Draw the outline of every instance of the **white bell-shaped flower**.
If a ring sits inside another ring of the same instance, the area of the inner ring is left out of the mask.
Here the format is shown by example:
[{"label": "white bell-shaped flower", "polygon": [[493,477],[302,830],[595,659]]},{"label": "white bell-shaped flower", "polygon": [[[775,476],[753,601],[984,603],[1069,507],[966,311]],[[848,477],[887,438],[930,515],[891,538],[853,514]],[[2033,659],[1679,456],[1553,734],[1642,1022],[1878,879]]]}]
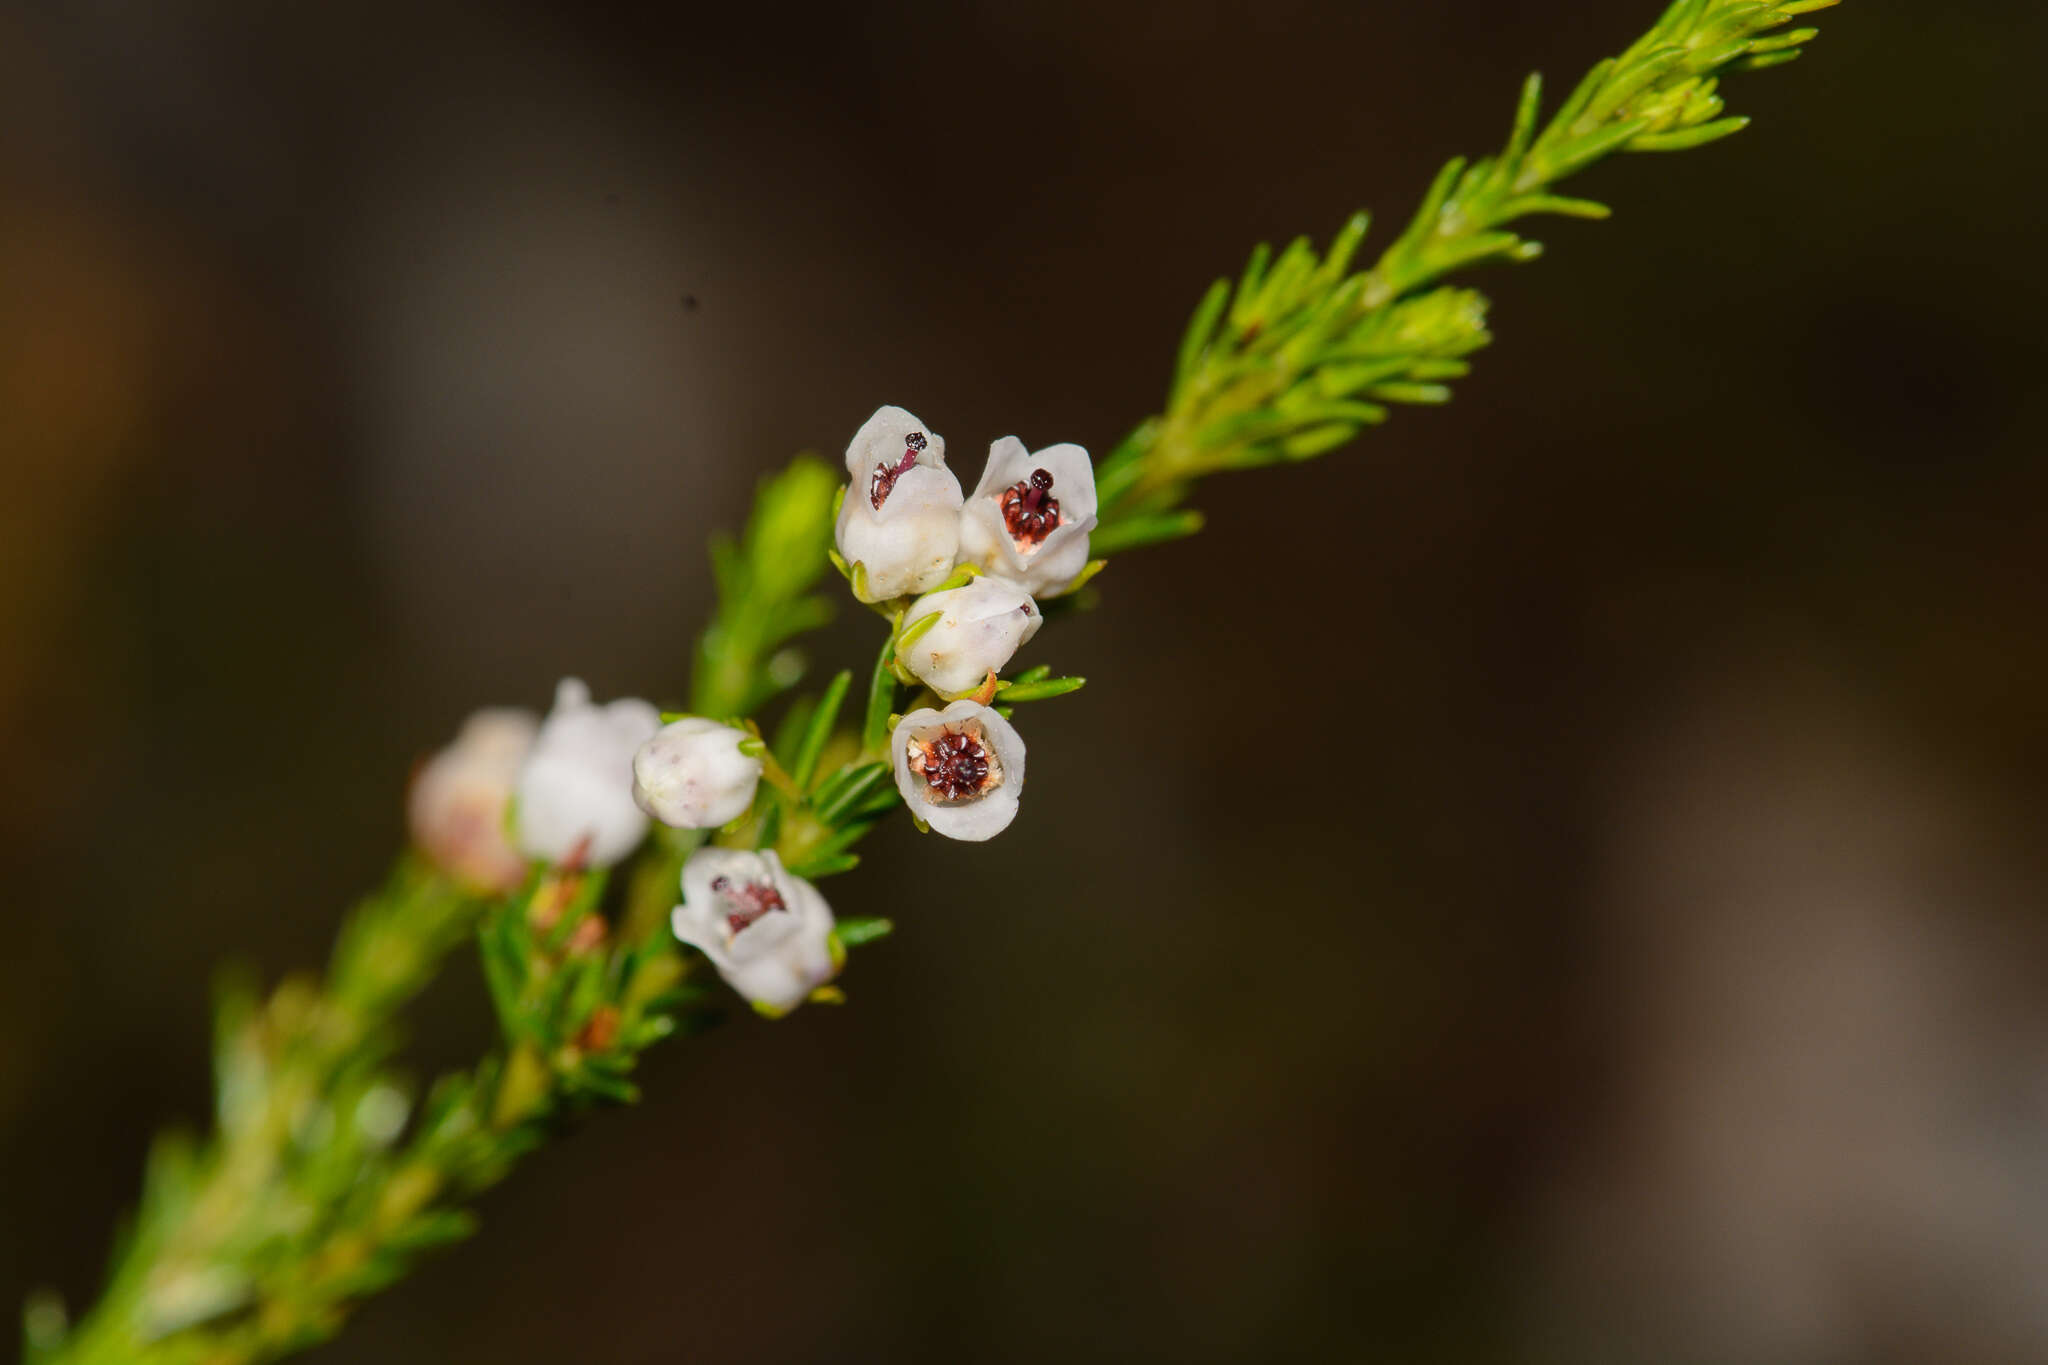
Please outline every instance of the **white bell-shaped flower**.
[{"label": "white bell-shaped flower", "polygon": [[993,443],[983,477],[961,511],[959,557],[990,574],[1014,580],[1036,597],[1051,597],[1071,586],[1087,566],[1089,534],[1097,522],[1097,498],[1091,461],[1085,448],[1071,444],[1054,445],[1033,454],[1014,435]]},{"label": "white bell-shaped flower", "polygon": [[511,844],[505,816],[517,779],[534,742],[539,720],[532,712],[511,707],[479,710],[467,719],[455,740],[418,769],[407,798],[408,825],[415,844],[438,868],[476,891],[502,893],[516,888],[525,876],[528,860]]},{"label": "white bell-shaped flower", "polygon": [[703,847],[691,854],[680,877],[684,901],[671,912],[671,926],[677,938],[703,951],[727,982],[765,1014],[786,1013],[838,973],[843,957],[833,937],[834,919],[826,901],[811,883],[786,871],[775,852]]},{"label": "white bell-shaped flower", "polygon": [[518,844],[528,855],[560,864],[580,849],[588,865],[606,867],[629,854],[645,835],[648,821],[633,796],[633,761],[636,751],[661,726],[657,709],[644,700],[627,698],[596,706],[582,681],[571,678],[559,683],[554,706],[541,728],[516,784]]},{"label": "white bell-shaped flower", "polygon": [[940,618],[898,651],[898,660],[904,667],[942,697],[951,698],[973,692],[983,684],[989,671],[1001,672],[1018,648],[1035,634],[1043,621],[1030,595],[1013,582],[990,576],[978,576],[962,587],[929,594],[917,600],[904,615],[905,623],[914,623],[936,612]]},{"label": "white bell-shaped flower", "polygon": [[995,836],[1015,818],[1025,775],[1025,747],[1015,728],[992,708],[964,698],[940,710],[921,709],[903,717],[893,731],[892,746],[896,782],[909,810],[936,832],[961,841],[981,841]]},{"label": "white bell-shaped flower", "polygon": [[951,574],[958,543],[962,495],[957,479],[944,463],[944,440],[902,407],[886,406],[877,410],[856,434],[845,455],[850,482],[842,500],[835,531],[836,548],[849,566],[860,566],[854,585],[861,600],[873,602],[929,591]]},{"label": "white bell-shaped flower", "polygon": [[739,817],[751,807],[763,769],[762,759],[742,752],[740,745],[752,737],[746,732],[703,717],[685,717],[663,727],[640,747],[633,759],[633,797],[641,810],[670,826],[694,829],[717,828]]}]

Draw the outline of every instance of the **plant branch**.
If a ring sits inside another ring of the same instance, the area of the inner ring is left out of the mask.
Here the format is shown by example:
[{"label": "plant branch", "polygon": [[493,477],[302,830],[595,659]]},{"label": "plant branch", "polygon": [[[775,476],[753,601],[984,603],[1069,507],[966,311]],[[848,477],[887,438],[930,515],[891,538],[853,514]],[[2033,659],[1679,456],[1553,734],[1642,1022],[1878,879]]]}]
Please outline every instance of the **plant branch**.
[{"label": "plant branch", "polygon": [[[170,1134],[153,1148],[141,1203],[98,1306],[71,1332],[54,1298],[32,1301],[24,1323],[29,1360],[56,1365],[255,1365],[332,1336],[355,1303],[406,1273],[425,1250],[464,1236],[474,1224],[463,1206],[582,1108],[633,1100],[632,1069],[647,1046],[710,1019],[697,958],[681,951],[667,929],[681,865],[708,833],[661,829],[618,874],[539,867],[519,893],[485,904],[408,861],[348,919],[323,982],[287,981],[266,1000],[238,981],[222,989],[216,1024],[217,1132],[203,1142]],[[1201,514],[1182,505],[1195,480],[1213,473],[1309,458],[1347,442],[1399,404],[1442,403],[1486,336],[1487,300],[1442,280],[1472,265],[1538,254],[1510,225],[1535,214],[1603,218],[1604,205],[1555,194],[1555,185],[1608,154],[1701,146],[1744,126],[1722,114],[1718,77],[1790,61],[1814,31],[1787,25],[1835,0],[1680,0],[1627,52],[1596,65],[1546,122],[1540,118],[1541,83],[1530,77],[1499,155],[1445,166],[1407,227],[1369,268],[1352,270],[1368,221],[1355,216],[1320,255],[1302,238],[1275,256],[1261,245],[1239,280],[1214,283],[1182,339],[1165,411],[1139,425],[1096,469],[1101,515],[1090,547],[1098,557],[1193,534]],[[838,471],[807,457],[762,483],[743,536],[713,545],[719,604],[695,651],[691,709],[748,727],[765,771],[751,810],[712,837],[729,846],[776,849],[792,873],[815,880],[856,866],[855,845],[900,803],[885,742],[895,713],[922,700],[898,656],[931,619],[906,620],[908,601],[879,605],[891,626],[845,727],[852,672],[788,703],[769,740],[753,717],[798,681],[805,666],[792,641],[829,619],[830,603],[812,590],[830,558]],[[390,1064],[399,1012],[432,979],[449,947],[474,927],[503,1040],[478,1066],[441,1077],[420,1105]],[[998,710],[1070,693],[1083,684],[1039,666],[989,686]],[[832,954],[889,932],[887,920],[839,920]]]},{"label": "plant branch", "polygon": [[1553,194],[1552,187],[1609,154],[1693,148],[1740,131],[1748,119],[1722,116],[1719,76],[1790,62],[1817,30],[1787,27],[1796,16],[1833,5],[1838,0],[1679,0],[1627,52],[1596,64],[1546,122],[1540,121],[1541,81],[1533,75],[1525,82],[1503,151],[1475,162],[1455,158],[1441,170],[1409,224],[1370,268],[1349,269],[1368,227],[1365,215],[1353,216],[1320,257],[1303,237],[1275,257],[1261,245],[1236,283],[1218,279],[1200,302],[1181,344],[1165,413],[1139,424],[1097,472],[1103,507],[1095,544],[1099,554],[1179,538],[1200,529],[1200,515],[1180,505],[1194,480],[1213,473],[1311,458],[1347,443],[1398,405],[1447,402],[1448,382],[1468,372],[1465,357],[1487,344],[1487,299],[1472,290],[1436,285],[1443,277],[1486,262],[1533,260],[1542,249],[1507,226],[1535,214],[1604,219],[1605,204]]}]

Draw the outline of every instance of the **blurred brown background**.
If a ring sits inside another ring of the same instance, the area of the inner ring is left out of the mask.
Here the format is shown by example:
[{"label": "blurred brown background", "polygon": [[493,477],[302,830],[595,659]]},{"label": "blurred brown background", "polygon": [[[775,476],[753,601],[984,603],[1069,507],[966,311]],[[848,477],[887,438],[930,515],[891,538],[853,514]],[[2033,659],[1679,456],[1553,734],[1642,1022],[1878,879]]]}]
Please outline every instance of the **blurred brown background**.
[{"label": "blurred brown background", "polygon": [[[1619,208],[1611,224],[1544,224],[1545,261],[1487,275],[1499,338],[1447,411],[1415,411],[1316,465],[1209,486],[1210,532],[1112,566],[1103,610],[1030,646],[1095,685],[1030,717],[1033,788],[1018,826],[986,848],[891,833],[831,893],[842,914],[895,913],[902,932],[857,960],[850,1005],[657,1052],[640,1112],[603,1115],[484,1201],[486,1233],[373,1306],[318,1361],[1483,1361],[1791,1363],[2048,1360],[2048,874],[2038,833],[2048,796],[2048,465],[2040,457],[2045,12],[2037,4],[1855,2],[1829,14],[1806,61],[1731,86],[1756,128],[1712,150],[1606,165],[1577,183]],[[1442,157],[1496,146],[1525,68],[1564,82],[1650,21],[1652,0],[740,6],[11,2],[0,13],[0,861],[10,895],[0,973],[0,1302],[47,1282],[85,1299],[154,1125],[204,1115],[208,973],[235,955],[275,973],[311,963],[399,841],[407,769],[481,702],[543,705],[557,676],[673,699],[709,595],[704,539],[741,518],[757,474],[801,447],[835,450],[878,402],[905,403],[949,437],[969,477],[996,435],[1106,447],[1155,406],[1186,311],[1257,239],[1327,233],[1367,204],[1389,237]],[[423,1069],[472,1055],[489,1028],[469,961],[419,1016]],[[865,658],[869,623],[849,610],[827,648]]]}]

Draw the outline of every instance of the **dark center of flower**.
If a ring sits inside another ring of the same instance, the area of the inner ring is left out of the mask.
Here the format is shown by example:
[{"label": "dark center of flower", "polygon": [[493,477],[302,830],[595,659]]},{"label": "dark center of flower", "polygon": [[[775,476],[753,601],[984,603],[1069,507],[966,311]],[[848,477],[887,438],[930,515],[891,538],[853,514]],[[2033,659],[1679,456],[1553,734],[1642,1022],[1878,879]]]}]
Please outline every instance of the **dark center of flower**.
[{"label": "dark center of flower", "polygon": [[749,882],[735,888],[730,878],[722,875],[713,879],[710,886],[719,903],[731,935],[735,937],[768,913],[787,910],[786,903],[778,890],[769,883]]},{"label": "dark center of flower", "polygon": [[1029,478],[1013,485],[1002,495],[1001,508],[1006,528],[1021,548],[1040,544],[1060,523],[1059,502],[1049,495],[1054,481],[1050,472],[1041,468],[1033,471]]},{"label": "dark center of flower", "polygon": [[981,795],[991,783],[993,758],[977,735],[951,731],[917,747],[918,768],[924,783],[940,798],[947,801],[958,801]]},{"label": "dark center of flower", "polygon": [[906,450],[894,466],[878,462],[872,475],[869,495],[872,507],[877,511],[884,505],[898,478],[916,464],[920,453],[927,447],[927,439],[923,432],[913,431],[905,438]]}]

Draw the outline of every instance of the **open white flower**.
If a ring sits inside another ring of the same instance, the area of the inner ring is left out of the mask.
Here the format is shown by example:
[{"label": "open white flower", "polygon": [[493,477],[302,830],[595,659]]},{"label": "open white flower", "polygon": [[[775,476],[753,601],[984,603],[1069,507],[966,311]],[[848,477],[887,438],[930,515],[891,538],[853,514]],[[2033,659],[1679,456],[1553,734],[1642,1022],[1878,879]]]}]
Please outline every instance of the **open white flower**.
[{"label": "open white flower", "polygon": [[988,573],[1012,579],[1038,598],[1055,595],[1073,584],[1088,564],[1088,538],[1097,521],[1097,499],[1091,461],[1085,448],[1072,444],[1058,444],[1033,453],[1015,436],[1002,438],[991,446],[987,465],[973,496],[966,501],[960,517],[960,561],[975,564]]},{"label": "open white flower", "polygon": [[824,898],[811,883],[786,871],[775,852],[703,847],[691,854],[681,874],[683,903],[672,910],[671,925],[677,938],[703,951],[727,982],[765,1014],[787,1013],[836,974],[843,958],[833,938],[834,918]]},{"label": "open white flower", "polygon": [[893,731],[892,746],[896,783],[911,813],[940,834],[967,842],[992,838],[1014,820],[1025,775],[1025,747],[1015,728],[992,708],[964,698],[941,710],[921,709],[903,717]]},{"label": "open white flower", "polygon": [[670,826],[695,829],[717,828],[739,817],[751,807],[763,768],[762,759],[742,752],[739,746],[751,737],[744,731],[701,717],[685,717],[663,727],[640,747],[632,761],[632,795],[641,810]]},{"label": "open white flower", "polygon": [[560,864],[581,848],[584,860],[591,866],[608,866],[630,853],[645,835],[648,819],[635,802],[632,789],[634,752],[660,727],[659,713],[651,704],[639,699],[620,699],[603,706],[592,703],[588,687],[573,677],[559,683],[554,707],[540,729],[516,786],[518,844],[528,855]]},{"label": "open white flower", "polygon": [[937,612],[940,618],[897,653],[901,664],[942,697],[955,697],[977,690],[991,669],[999,673],[1018,649],[1038,631],[1042,618],[1029,594],[1013,582],[982,575],[959,588],[929,594],[917,600],[903,616],[907,624]]},{"label": "open white flower", "polygon": [[857,595],[870,602],[929,591],[952,572],[959,535],[959,512],[963,500],[958,481],[944,463],[944,440],[901,407],[883,406],[857,432],[845,455],[850,482],[842,500],[835,531],[835,545],[849,566],[862,566],[855,583]]},{"label": "open white flower", "polygon": [[479,710],[468,718],[454,741],[419,768],[408,795],[408,824],[415,843],[437,867],[477,891],[504,893],[517,887],[526,875],[527,859],[510,843],[505,815],[518,777],[533,743],[539,722],[533,712],[509,707]]}]

